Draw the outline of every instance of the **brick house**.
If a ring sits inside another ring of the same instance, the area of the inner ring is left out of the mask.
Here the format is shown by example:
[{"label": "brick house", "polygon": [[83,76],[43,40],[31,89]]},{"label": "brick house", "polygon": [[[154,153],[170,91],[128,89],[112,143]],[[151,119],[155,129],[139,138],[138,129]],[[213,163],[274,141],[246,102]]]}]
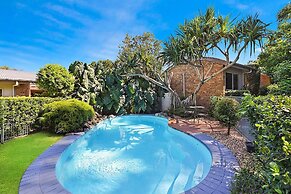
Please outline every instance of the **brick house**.
[{"label": "brick house", "polygon": [[[203,85],[197,95],[197,104],[202,106],[209,107],[210,101],[210,96],[224,96],[226,90],[238,90],[242,89],[246,84],[245,75],[255,70],[252,67],[240,64],[236,64],[232,66],[232,67],[217,75]],[[167,69],[167,74],[171,76],[171,82],[170,84],[173,90],[175,90],[181,98],[187,97],[193,93],[196,87],[199,82],[196,72],[193,66],[188,64],[184,64],[182,65],[174,66]],[[212,65],[212,68],[209,75],[221,69],[225,66],[226,61],[217,58],[207,57],[203,59],[203,61],[205,68],[206,73]],[[265,76],[263,84],[267,85],[268,80]]]},{"label": "brick house", "polygon": [[28,96],[28,97],[32,96],[36,93],[39,93],[41,90],[37,88],[36,83],[35,85],[36,79],[36,74],[28,72],[14,70],[10,70],[0,69],[0,96],[6,97],[23,96]]}]

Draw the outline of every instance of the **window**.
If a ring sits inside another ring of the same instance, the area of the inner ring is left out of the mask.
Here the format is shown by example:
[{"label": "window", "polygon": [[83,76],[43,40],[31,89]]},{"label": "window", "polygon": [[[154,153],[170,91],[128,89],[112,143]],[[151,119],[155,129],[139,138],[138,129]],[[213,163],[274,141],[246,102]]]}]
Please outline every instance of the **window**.
[{"label": "window", "polygon": [[3,91],[4,90],[0,89],[0,97],[4,96],[3,95]]},{"label": "window", "polygon": [[238,74],[233,74],[233,90],[238,90]]},{"label": "window", "polygon": [[238,74],[226,73],[226,89],[229,90],[238,90]]}]

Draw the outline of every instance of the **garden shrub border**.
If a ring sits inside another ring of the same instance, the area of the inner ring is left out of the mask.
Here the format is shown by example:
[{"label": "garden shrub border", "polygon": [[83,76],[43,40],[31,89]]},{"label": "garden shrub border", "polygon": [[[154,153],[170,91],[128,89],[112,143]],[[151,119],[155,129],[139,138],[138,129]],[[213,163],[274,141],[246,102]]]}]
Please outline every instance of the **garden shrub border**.
[{"label": "garden shrub border", "polygon": [[[236,181],[241,181],[241,179],[252,178],[256,179],[260,178],[262,185],[257,186],[262,188],[265,193],[287,193],[290,191],[291,179],[290,173],[291,165],[291,96],[276,96],[272,95],[255,97],[248,95],[246,95],[242,103],[242,110],[249,119],[255,130],[255,134],[256,138],[255,143],[256,144],[255,157],[257,160],[254,172],[242,172],[236,177]],[[241,188],[237,187],[239,185],[234,183],[235,189],[233,192],[240,193],[247,187],[254,187],[254,185],[241,185]],[[252,188],[256,190],[260,188]]]},{"label": "garden shrub border", "polygon": [[4,128],[4,137],[5,138],[1,137],[2,140],[7,140],[11,138],[23,135],[27,135],[30,132],[34,131],[35,129],[34,125],[40,111],[43,109],[44,105],[52,102],[61,100],[60,98],[38,97],[0,97],[0,129]]}]

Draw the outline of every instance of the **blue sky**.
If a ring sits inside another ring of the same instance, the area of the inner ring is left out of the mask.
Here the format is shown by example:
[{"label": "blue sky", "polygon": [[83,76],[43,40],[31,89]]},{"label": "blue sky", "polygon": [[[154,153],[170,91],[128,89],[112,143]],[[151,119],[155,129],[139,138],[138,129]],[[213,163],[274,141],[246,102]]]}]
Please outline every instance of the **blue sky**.
[{"label": "blue sky", "polygon": [[[222,15],[238,16],[243,17],[252,14],[259,13],[261,19],[268,23],[272,23],[270,27],[276,30],[276,14],[289,0],[218,0],[159,0],[87,0],[58,0],[44,1],[38,0],[28,1],[20,1],[9,0],[1,1],[0,12],[0,65],[7,65],[13,68],[29,71],[37,72],[41,66],[51,63],[56,63],[68,67],[73,61],[78,60],[85,62],[95,61],[101,59],[115,59],[118,51],[118,46],[123,39],[126,33],[133,35],[141,34],[144,32],[152,32],[160,40],[167,40],[170,34],[174,34],[178,25],[184,22],[185,19],[191,19],[201,11],[203,12],[207,7],[212,6]],[[239,62],[244,63],[256,57],[250,58],[248,54],[244,54],[241,58]]]}]

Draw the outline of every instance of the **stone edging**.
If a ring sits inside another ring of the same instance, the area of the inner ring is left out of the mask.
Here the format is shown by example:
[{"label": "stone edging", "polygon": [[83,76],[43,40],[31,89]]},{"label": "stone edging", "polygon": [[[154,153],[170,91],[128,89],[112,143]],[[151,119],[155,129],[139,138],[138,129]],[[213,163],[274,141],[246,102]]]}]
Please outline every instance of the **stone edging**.
[{"label": "stone edging", "polygon": [[[69,192],[65,190],[62,186],[58,181],[55,174],[55,166],[58,159],[63,151],[72,143],[82,135],[80,134],[75,134],[73,135],[66,136],[60,140],[55,144],[49,148],[36,159],[28,168],[22,177],[19,187],[19,194],[44,194],[68,194]],[[205,134],[194,134],[190,136],[192,136],[199,140],[206,145],[211,152],[213,161],[212,166],[207,176],[197,186],[183,193],[188,194],[209,194],[207,193],[223,194],[230,193],[230,185],[234,175],[235,170],[239,168],[238,163],[232,152],[223,145],[216,140],[209,136]]]},{"label": "stone edging", "polygon": [[197,185],[193,188],[183,193],[186,194],[193,194],[191,193],[200,194],[226,194],[230,193],[230,186],[236,171],[239,167],[237,160],[230,150],[222,144],[208,135],[201,133],[194,134],[188,134],[193,136],[207,146],[210,151],[212,155],[212,166],[209,172],[205,178]]},{"label": "stone edging", "polygon": [[42,193],[49,194],[68,194],[69,192],[65,190],[62,186],[58,181],[55,174],[55,166],[59,157],[64,150],[72,143],[82,135],[80,134],[66,136],[50,147],[44,152],[36,159],[34,161],[27,169],[22,177],[19,187],[19,194],[44,194]]}]

